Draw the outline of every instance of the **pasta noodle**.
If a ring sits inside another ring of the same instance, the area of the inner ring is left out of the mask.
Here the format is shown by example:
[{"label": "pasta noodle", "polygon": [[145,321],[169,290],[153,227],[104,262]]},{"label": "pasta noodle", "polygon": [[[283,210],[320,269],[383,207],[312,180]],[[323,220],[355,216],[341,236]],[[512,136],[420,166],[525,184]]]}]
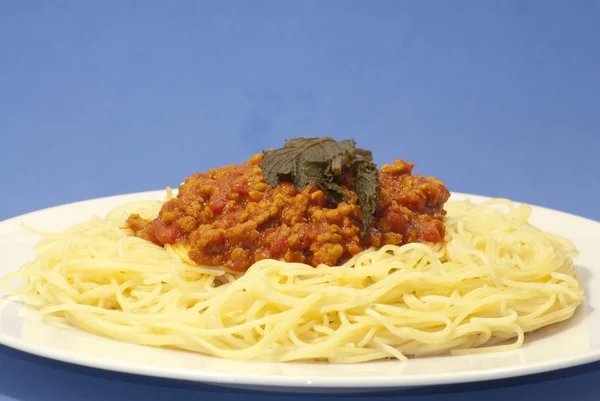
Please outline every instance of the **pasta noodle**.
[{"label": "pasta noodle", "polygon": [[[155,217],[163,203],[151,201],[130,203],[117,207],[104,218],[96,217],[58,233],[45,233],[27,228],[43,237],[35,247],[36,258],[5,278],[2,283],[5,292],[21,297],[26,305],[38,309],[49,318],[60,318],[84,330],[115,339],[143,345],[174,348],[238,360],[295,361],[327,361],[333,363],[357,363],[388,358],[401,359],[449,352],[456,354],[509,350],[523,345],[525,333],[570,318],[583,300],[583,291],[572,263],[577,251],[569,241],[531,226],[528,222],[531,209],[526,205],[517,206],[508,200],[495,199],[478,204],[467,201],[446,203],[446,240],[436,245],[416,243],[367,250],[341,266],[332,267],[264,260],[257,262],[244,274],[213,267],[194,266],[182,245],[159,246],[131,235],[123,221],[132,211],[146,218]],[[11,286],[12,279],[21,279],[17,287]]]}]

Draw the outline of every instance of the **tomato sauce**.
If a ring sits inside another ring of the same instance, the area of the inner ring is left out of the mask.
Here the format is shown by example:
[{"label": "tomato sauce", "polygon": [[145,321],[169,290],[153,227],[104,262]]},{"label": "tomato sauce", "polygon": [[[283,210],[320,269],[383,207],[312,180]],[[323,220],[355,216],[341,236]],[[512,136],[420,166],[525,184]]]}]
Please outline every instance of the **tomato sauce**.
[{"label": "tomato sauce", "polygon": [[318,187],[312,185],[298,191],[291,183],[283,182],[273,189],[267,184],[260,168],[263,153],[256,155],[243,165],[231,165],[192,175],[180,186],[177,197],[164,204],[157,218],[149,222],[134,214],[127,219],[128,225],[138,236],[160,245],[182,243],[189,249],[189,257],[200,265],[224,266],[237,271],[246,271],[254,262],[264,259],[271,259],[305,263],[315,266],[322,264],[332,266],[341,264],[356,254],[372,246],[380,247],[386,244],[400,245],[411,242],[441,242],[445,234],[443,205],[449,199],[449,191],[437,178],[412,175],[413,164],[399,160],[382,167],[379,173],[381,192],[378,200],[374,222],[367,238],[362,237],[362,220],[358,197],[350,185],[342,187],[346,195],[346,201],[333,205]]}]

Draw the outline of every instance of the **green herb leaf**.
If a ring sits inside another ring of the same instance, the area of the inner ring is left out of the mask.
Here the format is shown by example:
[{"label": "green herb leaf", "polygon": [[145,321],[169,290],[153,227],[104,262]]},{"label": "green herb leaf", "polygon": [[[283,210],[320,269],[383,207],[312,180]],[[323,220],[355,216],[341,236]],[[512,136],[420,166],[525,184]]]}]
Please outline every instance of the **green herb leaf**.
[{"label": "green herb leaf", "polygon": [[328,198],[332,200],[336,203],[342,202],[346,199],[346,195],[335,181],[335,177],[331,167],[331,163],[327,162],[310,161],[304,160],[301,164],[301,174],[305,183],[310,184],[317,185],[321,188]]},{"label": "green herb leaf", "polygon": [[374,214],[376,210],[376,204],[380,191],[380,186],[379,175],[377,167],[369,158],[362,156],[356,156],[353,165],[353,183],[354,189],[358,196],[363,220],[363,238],[368,237]]},{"label": "green herb leaf", "polygon": [[302,176],[300,163],[305,160],[310,161],[329,161],[339,155],[353,150],[355,145],[354,140],[348,140],[339,142],[329,138],[295,138],[286,141],[284,147],[266,152],[261,167],[267,183],[273,187],[277,186],[279,179],[290,179],[294,181],[295,185],[299,188],[306,186],[306,181]]},{"label": "green herb leaf", "polygon": [[297,188],[301,189],[310,184],[317,185],[322,189],[330,200],[336,203],[346,200],[345,193],[340,187],[340,179],[345,171],[351,171],[353,179],[353,187],[357,194],[362,213],[363,223],[363,239],[368,236],[375,211],[377,198],[380,191],[377,166],[372,162],[371,152],[356,148],[355,140],[336,141],[330,138],[295,138],[286,141],[283,148],[266,151],[261,166],[262,171],[268,184],[275,188],[281,180],[292,181]]}]

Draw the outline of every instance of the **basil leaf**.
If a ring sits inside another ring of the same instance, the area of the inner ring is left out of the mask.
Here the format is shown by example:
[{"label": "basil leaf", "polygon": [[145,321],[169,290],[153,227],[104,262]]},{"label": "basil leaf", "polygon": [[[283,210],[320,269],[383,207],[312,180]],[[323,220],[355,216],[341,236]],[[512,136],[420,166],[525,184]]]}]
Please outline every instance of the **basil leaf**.
[{"label": "basil leaf", "polygon": [[362,235],[364,239],[369,235],[370,229],[376,209],[376,205],[380,192],[380,188],[379,173],[376,165],[367,158],[363,156],[357,156],[353,163],[353,184],[355,192],[357,193],[363,221],[363,230]]},{"label": "basil leaf", "polygon": [[[348,140],[339,142],[326,137],[324,138],[295,138],[286,141],[284,147],[279,149],[268,151],[265,154],[261,167],[267,183],[273,187],[277,186],[279,179],[290,179],[295,180],[297,176],[301,173],[300,163],[304,160],[313,161],[328,161],[341,154],[352,151],[356,143],[352,140]],[[302,179],[299,179],[297,187],[302,188]]]},{"label": "basil leaf", "polygon": [[334,180],[336,178],[333,173],[331,167],[331,163],[327,162],[310,161],[304,160],[301,164],[301,172],[303,183],[306,185],[311,184],[319,186],[330,200],[333,200],[336,204],[345,200],[346,196],[344,192]]},{"label": "basil leaf", "polygon": [[286,141],[283,148],[272,150],[265,152],[261,168],[267,183],[273,187],[277,186],[281,180],[291,181],[299,190],[310,184],[319,186],[331,201],[338,203],[346,199],[345,193],[340,187],[340,179],[345,171],[352,171],[354,190],[357,194],[363,220],[363,239],[368,236],[375,211],[377,198],[380,192],[380,186],[377,167],[372,161],[371,151],[355,148],[356,142],[352,140],[336,141],[331,138],[294,138]]}]

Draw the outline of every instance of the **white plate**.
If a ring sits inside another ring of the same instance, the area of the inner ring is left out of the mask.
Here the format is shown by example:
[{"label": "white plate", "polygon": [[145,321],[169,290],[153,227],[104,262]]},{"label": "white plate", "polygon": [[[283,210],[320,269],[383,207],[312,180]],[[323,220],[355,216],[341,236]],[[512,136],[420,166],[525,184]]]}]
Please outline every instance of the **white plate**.
[{"label": "white plate", "polygon": [[[51,326],[43,323],[39,313],[24,307],[19,302],[7,300],[2,292],[0,304],[0,343],[30,353],[66,362],[115,371],[152,376],[188,380],[232,387],[282,391],[289,390],[343,392],[380,390],[444,384],[461,383],[512,377],[544,372],[600,360],[600,295],[600,273],[595,272],[600,266],[600,223],[564,213],[534,206],[531,222],[546,230],[560,234],[573,240],[582,254],[576,261],[576,266],[584,282],[587,300],[570,320],[526,335],[526,344],[520,349],[508,352],[465,356],[450,356],[412,359],[407,363],[389,361],[351,365],[239,362],[177,351],[139,346],[119,342],[83,332],[75,328]],[[25,222],[39,229],[56,231],[89,218],[92,214],[103,215],[116,205],[132,200],[163,199],[163,190],[86,201],[40,211],[11,219],[0,223],[0,276],[6,275],[34,256],[31,248],[39,238],[20,229],[19,224]],[[452,199],[459,200],[467,197],[480,202],[486,198],[454,193]]]}]

